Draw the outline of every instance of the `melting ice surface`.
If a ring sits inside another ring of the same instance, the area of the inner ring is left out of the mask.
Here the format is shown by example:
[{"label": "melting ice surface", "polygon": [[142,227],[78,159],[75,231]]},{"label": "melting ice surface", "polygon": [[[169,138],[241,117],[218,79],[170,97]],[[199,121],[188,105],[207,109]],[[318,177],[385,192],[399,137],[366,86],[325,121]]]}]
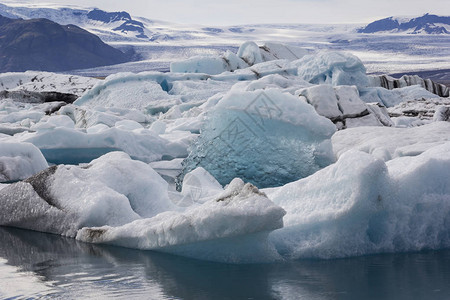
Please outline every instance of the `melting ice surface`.
[{"label": "melting ice surface", "polygon": [[[0,224],[62,235],[93,244],[107,244],[176,254],[206,260],[231,263],[253,263],[294,260],[302,258],[338,258],[378,253],[450,248],[450,123],[444,121],[446,108],[435,108],[440,117],[425,119],[418,116],[399,129],[386,111],[391,107],[418,97],[428,97],[431,93],[420,86],[404,87],[393,91],[371,85],[360,59],[348,54],[323,52],[306,55],[300,51],[273,46],[261,49],[253,43],[245,43],[236,54],[225,53],[222,58],[196,58],[173,66],[180,71],[195,72],[202,70],[209,73],[165,73],[117,74],[97,83],[73,104],[22,104],[13,99],[2,100],[0,107],[0,173],[3,182],[22,181],[0,185]],[[173,170],[164,177],[178,177],[179,191],[174,190],[158,173],[158,169]],[[433,96],[433,101],[447,105],[449,100]],[[217,62],[212,69],[203,69],[211,59]]]}]

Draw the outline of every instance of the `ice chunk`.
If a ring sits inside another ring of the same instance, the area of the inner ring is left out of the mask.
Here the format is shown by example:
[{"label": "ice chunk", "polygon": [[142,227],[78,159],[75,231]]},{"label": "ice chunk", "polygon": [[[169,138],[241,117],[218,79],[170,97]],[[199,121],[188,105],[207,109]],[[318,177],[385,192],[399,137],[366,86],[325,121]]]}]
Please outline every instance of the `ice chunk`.
[{"label": "ice chunk", "polygon": [[240,46],[240,47],[237,53],[237,55],[249,65],[252,65],[257,64],[263,62],[261,52],[257,44],[253,42],[249,41],[244,43]]},{"label": "ice chunk", "polygon": [[413,85],[419,85],[429,91],[441,97],[449,97],[450,88],[442,84],[436,83],[429,79],[423,79],[416,75],[404,75],[399,79],[397,79],[387,75],[370,75],[369,78],[370,86],[377,87],[382,87],[388,89],[393,89],[400,88]]},{"label": "ice chunk", "polygon": [[271,238],[277,249],[283,256],[291,258],[308,257],[339,257],[365,253],[367,234],[366,235],[368,217],[376,213],[385,200],[383,188],[387,183],[387,168],[383,162],[366,153],[351,151],[346,153],[334,164],[317,172],[311,176],[278,188],[265,190],[269,198],[282,207],[287,211],[284,221],[285,227],[272,233]]},{"label": "ice chunk", "polygon": [[166,130],[166,123],[163,122],[159,120],[157,120],[151,124],[150,130],[158,134],[164,134]]},{"label": "ice chunk", "polygon": [[282,93],[278,90],[270,89],[265,91],[241,92],[230,92],[221,99],[210,113],[204,128],[184,164],[184,174],[200,166],[213,175],[221,184],[225,184],[235,177],[239,177],[260,187],[275,186],[307,176],[334,161],[329,140],[335,129],[334,125],[327,119],[318,115],[312,106],[292,95]]},{"label": "ice chunk", "polygon": [[[273,89],[275,88],[280,90],[283,92],[288,92],[292,94],[297,90],[312,86],[313,85],[301,79],[294,75],[290,75],[282,74],[284,75],[276,74],[270,74],[263,77],[259,79],[251,81],[242,81],[237,83],[233,85],[232,90],[239,91],[253,91],[258,90]],[[252,68],[249,69],[252,70]]]},{"label": "ice chunk", "polygon": [[328,83],[335,86],[340,85],[355,85],[359,87],[365,87],[369,84],[366,74],[366,70],[361,60],[352,54],[341,52],[320,52],[317,54],[311,55],[307,55],[300,59],[292,63],[298,67],[298,75],[305,80],[311,83],[316,84]]},{"label": "ice chunk", "polygon": [[141,217],[151,217],[161,212],[175,208],[168,198],[167,189],[167,183],[150,167],[145,163],[131,160],[129,156],[124,153],[115,152],[106,155],[82,167],[61,165],[51,167],[31,177],[25,181],[10,185],[0,191],[2,210],[0,217],[0,225],[5,225],[72,236],[75,236],[77,230],[83,226],[121,225],[135,220]]},{"label": "ice chunk", "polygon": [[143,126],[137,122],[136,122],[132,120],[122,120],[115,123],[115,127],[119,129],[131,131],[138,129],[143,129]]},{"label": "ice chunk", "polygon": [[20,141],[32,143],[40,149],[48,161],[57,164],[61,163],[72,164],[86,163],[108,152],[120,150],[125,152],[135,159],[147,162],[155,161],[163,159],[187,156],[187,146],[182,142],[171,142],[160,137],[152,131],[143,128],[130,131],[117,128],[96,128],[100,130],[91,130],[86,133],[80,130],[63,127],[58,127],[50,131],[46,130],[33,133],[24,133],[13,138]]},{"label": "ice chunk", "polygon": [[0,140],[0,182],[4,182],[21,180],[29,177],[47,168],[48,165],[44,157],[37,147],[29,143],[23,143],[9,142]]},{"label": "ice chunk", "polygon": [[95,78],[61,74],[47,72],[28,71],[24,72],[12,72],[0,74],[0,85],[3,89],[12,91],[51,92],[56,92],[73,94],[80,96],[87,90],[88,90],[101,80]]},{"label": "ice chunk", "polygon": [[394,123],[394,127],[399,127],[403,128],[408,127],[413,127],[425,125],[426,124],[431,122],[429,121],[425,121],[417,117],[399,116],[401,117],[392,117],[391,119]]},{"label": "ice chunk", "polygon": [[162,85],[155,80],[137,80],[136,76],[128,76],[124,74],[109,77],[102,82],[98,84],[91,90],[78,99],[74,104],[90,107],[94,107],[98,106],[120,108],[143,110],[155,107],[159,107],[165,111],[170,107],[180,102],[179,97],[170,95],[164,90]]},{"label": "ice chunk", "polygon": [[[199,206],[190,207],[183,212],[166,212],[151,218],[138,220],[122,226],[116,227],[107,226],[92,228],[83,228],[77,235],[78,240],[96,243],[105,243],[140,249],[151,249],[190,256],[198,258],[228,262],[251,262],[267,260],[269,255],[273,258],[278,256],[274,250],[266,242],[268,232],[283,226],[282,218],[286,212],[272,202],[252,184],[245,184],[239,179],[234,179],[222,195]],[[264,256],[258,248],[258,243],[265,243]],[[233,242],[240,241],[245,247],[237,245]],[[255,237],[256,233],[263,233]]]},{"label": "ice chunk", "polygon": [[314,106],[315,109],[318,114],[331,119],[335,119],[342,115],[342,113],[338,106],[338,102],[335,91],[331,85],[318,85],[297,92],[298,96],[303,96],[306,98],[307,102]]},{"label": "ice chunk", "polygon": [[361,98],[366,102],[376,102],[380,103],[389,108],[399,104],[403,102],[410,101],[414,101],[423,99],[427,99],[440,98],[436,95],[417,85],[413,86],[409,86],[392,90],[387,90],[383,88],[361,88]]},{"label": "ice chunk", "polygon": [[188,201],[192,203],[203,203],[215,196],[223,191],[222,185],[219,184],[215,178],[202,167],[198,167],[184,176],[181,194],[183,196],[184,201]]},{"label": "ice chunk", "polygon": [[333,145],[333,149],[337,157],[339,157],[348,150],[355,149],[369,153],[380,159],[387,161],[397,157],[418,155],[430,148],[444,143],[450,140],[450,123],[446,122],[437,122],[421,126],[409,128],[398,128],[384,127],[370,128],[366,127],[352,128],[337,132],[332,138]]},{"label": "ice chunk", "polygon": [[429,149],[418,156],[397,158],[385,163],[368,154],[352,150],[345,153],[340,157],[337,163],[317,172],[311,176],[278,188],[264,190],[271,199],[287,211],[284,221],[285,227],[270,234],[270,239],[283,257],[294,259],[309,257],[333,258],[384,252],[393,252],[416,251],[424,249],[440,249],[450,247],[450,231],[447,225],[450,220],[450,142],[443,144]]},{"label": "ice chunk", "polygon": [[73,120],[69,117],[65,115],[53,115],[44,120],[43,120],[35,125],[30,127],[31,130],[38,131],[42,131],[51,130],[55,128],[61,127],[65,127],[71,129],[75,127]]},{"label": "ice chunk", "polygon": [[437,109],[441,106],[450,106],[450,99],[446,98],[428,98],[430,99],[421,98],[421,99],[405,101],[387,109],[390,115],[398,117],[404,116],[411,117],[416,117],[422,120],[427,121],[433,121]]},{"label": "ice chunk", "polygon": [[141,123],[148,123],[152,120],[149,116],[135,109],[118,108],[112,107],[107,108],[103,107],[96,107],[92,108],[73,105],[66,105],[59,110],[58,114],[67,116],[71,118],[77,128],[88,128],[99,124],[103,124],[113,128],[118,121],[129,120]]},{"label": "ice chunk", "polygon": [[284,44],[270,42],[266,42],[263,46],[260,47],[261,54],[264,61],[276,60],[281,59],[286,59],[292,61],[297,60],[301,58],[309,53],[309,51],[303,48],[298,47]]},{"label": "ice chunk", "polygon": [[439,106],[436,110],[434,115],[433,117],[433,121],[450,121],[450,106]]},{"label": "ice chunk", "polygon": [[335,123],[338,129],[342,129],[361,126],[392,126],[393,124],[385,108],[363,102],[359,97],[358,89],[354,86],[338,86],[334,87],[327,84],[321,84],[296,91],[295,94],[309,103],[313,105],[317,113],[328,118]]},{"label": "ice chunk", "polygon": [[210,56],[196,56],[190,58],[186,60],[173,62],[170,65],[170,72],[189,73],[202,73],[209,74],[213,75],[223,73],[221,72],[227,71],[228,67],[227,63],[224,59],[220,57]]}]

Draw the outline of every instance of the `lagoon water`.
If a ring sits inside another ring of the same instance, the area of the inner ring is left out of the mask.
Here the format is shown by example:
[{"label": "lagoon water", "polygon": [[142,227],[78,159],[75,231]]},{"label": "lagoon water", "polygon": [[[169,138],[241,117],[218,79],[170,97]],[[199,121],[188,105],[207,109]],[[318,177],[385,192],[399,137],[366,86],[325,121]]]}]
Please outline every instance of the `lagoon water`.
[{"label": "lagoon water", "polygon": [[231,265],[200,261],[155,252],[134,250],[123,248],[81,243],[74,240],[54,235],[9,228],[0,227],[0,299],[87,299],[262,299],[450,299],[450,250],[430,251],[416,253],[386,254],[334,260],[309,260],[272,264],[246,265]]}]

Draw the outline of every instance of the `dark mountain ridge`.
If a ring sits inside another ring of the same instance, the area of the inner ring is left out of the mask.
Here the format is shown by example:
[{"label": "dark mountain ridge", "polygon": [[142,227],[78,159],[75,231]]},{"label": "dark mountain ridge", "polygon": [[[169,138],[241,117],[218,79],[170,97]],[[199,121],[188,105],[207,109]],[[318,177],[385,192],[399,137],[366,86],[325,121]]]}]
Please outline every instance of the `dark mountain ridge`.
[{"label": "dark mountain ridge", "polygon": [[399,22],[399,20],[393,17],[391,17],[375,21],[369,24],[365,27],[358,30],[359,33],[372,33],[388,31],[395,31],[399,32],[410,31],[411,34],[425,33],[430,34],[450,34],[450,33],[444,26],[435,24],[443,24],[450,25],[450,17],[446,16],[441,16],[426,14],[420,17],[410,19],[404,22]]},{"label": "dark mountain ridge", "polygon": [[99,37],[75,25],[60,25],[47,19],[32,19],[28,20],[18,19],[11,19],[0,15],[0,72],[33,70],[52,71],[63,71],[77,69],[90,68],[121,63],[128,61],[129,57],[122,52],[102,42]]}]

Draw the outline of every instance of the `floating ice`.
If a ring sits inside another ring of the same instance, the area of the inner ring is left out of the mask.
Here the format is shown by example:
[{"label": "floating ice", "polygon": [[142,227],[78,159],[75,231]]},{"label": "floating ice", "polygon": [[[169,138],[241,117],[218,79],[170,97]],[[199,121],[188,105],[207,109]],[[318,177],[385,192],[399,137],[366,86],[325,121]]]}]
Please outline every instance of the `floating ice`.
[{"label": "floating ice", "polygon": [[285,211],[271,202],[267,197],[251,184],[244,184],[241,179],[236,179],[231,182],[226,190],[216,198],[201,205],[188,208],[182,212],[166,212],[151,218],[137,220],[128,224],[117,227],[106,226],[93,228],[84,228],[78,232],[77,239],[88,242],[111,244],[140,249],[150,250],[150,249],[179,254],[192,257],[225,262],[252,262],[269,261],[279,258],[278,254],[267,242],[267,233],[284,225],[282,219]]},{"label": "floating ice", "polygon": [[360,89],[361,95],[361,99],[367,102],[377,102],[389,108],[399,104],[403,102],[410,101],[417,101],[417,100],[438,98],[440,97],[417,85],[400,88],[397,88],[393,90],[387,90],[381,87],[377,88],[372,87]]},{"label": "floating ice", "polygon": [[298,67],[298,76],[311,83],[316,84],[320,84],[325,83],[335,85],[355,85],[359,87],[366,87],[369,82],[366,74],[366,70],[361,60],[352,54],[341,52],[320,52],[313,55],[307,55],[300,59],[292,63]]},{"label": "floating ice", "polygon": [[261,54],[263,61],[268,61],[282,59],[286,59],[292,61],[297,60],[310,53],[308,50],[303,48],[289,45],[271,42],[266,42],[260,47]]},{"label": "floating ice", "polygon": [[260,47],[254,42],[248,41],[241,45],[236,54],[229,51],[226,51],[222,56],[196,56],[185,60],[173,62],[171,63],[170,68],[171,72],[190,73],[203,73],[213,75],[220,74],[224,72],[240,70],[266,62],[280,60],[292,61],[300,59],[308,53],[308,50],[298,47],[270,42],[266,43]]},{"label": "floating ice", "polygon": [[25,181],[9,185],[0,191],[0,197],[2,201],[2,213],[0,217],[0,225],[6,225],[46,232],[56,233],[69,236],[75,236],[77,230],[85,226],[120,225],[133,221],[141,217],[151,217],[161,212],[174,208],[167,195],[167,183],[150,167],[144,163],[132,160],[125,153],[115,152],[106,155],[82,167],[61,165],[51,167]]},{"label": "floating ice", "polygon": [[377,87],[383,87],[390,90],[414,85],[418,85],[424,88],[430,92],[437,95],[441,97],[449,97],[450,89],[446,86],[442,84],[436,83],[429,79],[423,79],[416,75],[403,75],[401,78],[397,79],[387,75],[372,75],[368,76],[370,86]]},{"label": "floating ice", "polygon": [[72,75],[56,74],[57,73],[45,72],[28,71],[24,72],[12,72],[0,74],[0,85],[2,89],[13,91],[18,91],[49,92],[54,92],[74,94],[80,96],[87,90],[88,90],[101,80],[90,77],[84,77]]},{"label": "floating ice", "polygon": [[198,167],[184,176],[181,194],[183,201],[188,201],[191,203],[203,203],[212,198],[223,192],[222,184],[221,186],[215,178],[202,167]]},{"label": "floating ice", "polygon": [[202,73],[214,75],[227,71],[229,68],[226,62],[223,58],[219,57],[211,56],[196,56],[182,61],[172,62],[170,65],[170,72],[189,73]]},{"label": "floating ice", "polygon": [[17,140],[31,143],[40,149],[48,161],[57,164],[61,163],[70,164],[86,163],[108,152],[120,150],[125,152],[135,159],[147,162],[187,156],[187,145],[181,142],[172,142],[160,137],[152,131],[142,128],[131,130],[124,128],[95,128],[87,132],[77,129],[62,127],[58,127],[51,130],[47,130],[39,127],[37,132],[29,133],[23,133],[14,137],[13,140]]},{"label": "floating ice", "polygon": [[27,178],[47,168],[48,165],[44,157],[37,147],[29,143],[23,143],[7,142],[0,140],[0,182],[4,182],[22,180]]},{"label": "floating ice", "polygon": [[263,62],[261,52],[257,44],[253,42],[249,41],[244,43],[240,46],[240,47],[237,53],[237,57],[238,56],[244,60],[248,65],[252,65],[257,64]]},{"label": "floating ice", "polygon": [[293,95],[284,94],[277,90],[272,89],[264,91],[240,92],[231,92],[224,96],[210,113],[204,128],[184,164],[184,174],[200,166],[212,174],[221,184],[225,184],[235,177],[239,177],[260,187],[275,186],[310,175],[319,169],[333,162],[334,158],[331,151],[330,138],[335,131],[334,125],[327,119],[318,115],[313,107]]},{"label": "floating ice", "polygon": [[433,121],[450,121],[450,106],[439,106],[436,110],[434,115],[433,117]]},{"label": "floating ice", "polygon": [[422,126],[409,128],[398,128],[382,127],[372,128],[364,127],[352,128],[337,132],[332,138],[333,150],[338,158],[351,148],[369,153],[380,159],[387,161],[397,157],[418,155],[430,148],[450,141],[450,122],[436,122]]},{"label": "floating ice", "polygon": [[295,259],[307,257],[332,258],[383,252],[406,251],[415,251],[425,249],[438,249],[450,246],[450,231],[447,225],[450,220],[450,154],[450,142],[430,149],[415,157],[403,157],[392,160],[386,164],[368,154],[356,151],[350,151],[343,154],[336,163],[307,178],[286,185],[282,187],[265,190],[269,197],[287,211],[284,221],[285,227],[272,233],[269,238],[284,257]]}]

